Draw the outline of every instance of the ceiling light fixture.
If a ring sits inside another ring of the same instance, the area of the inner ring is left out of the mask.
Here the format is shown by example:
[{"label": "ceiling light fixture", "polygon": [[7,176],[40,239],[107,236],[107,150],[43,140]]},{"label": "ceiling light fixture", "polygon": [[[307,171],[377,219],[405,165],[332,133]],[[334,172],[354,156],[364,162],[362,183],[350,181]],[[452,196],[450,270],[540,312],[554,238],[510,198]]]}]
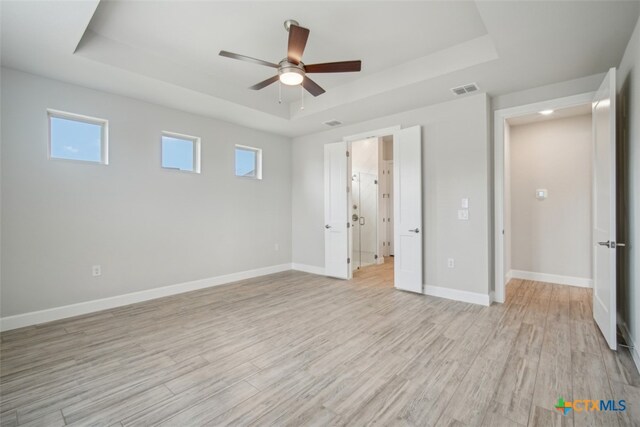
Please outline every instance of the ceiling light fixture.
[{"label": "ceiling light fixture", "polygon": [[548,110],[544,110],[539,112],[539,114],[544,115],[549,115],[553,113],[555,111],[550,109]]},{"label": "ceiling light fixture", "polygon": [[286,85],[293,86],[298,85],[302,83],[304,79],[304,71],[300,67],[293,64],[289,64],[291,65],[284,66],[279,69],[279,78],[280,82]]}]

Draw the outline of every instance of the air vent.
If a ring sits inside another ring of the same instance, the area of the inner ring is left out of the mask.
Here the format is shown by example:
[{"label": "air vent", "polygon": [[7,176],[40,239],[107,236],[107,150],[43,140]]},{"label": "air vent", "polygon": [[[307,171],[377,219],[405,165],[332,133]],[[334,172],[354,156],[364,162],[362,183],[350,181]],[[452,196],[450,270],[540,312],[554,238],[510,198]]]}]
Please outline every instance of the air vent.
[{"label": "air vent", "polygon": [[473,92],[478,91],[478,87],[476,83],[472,83],[453,88],[450,90],[456,95],[464,95],[464,94]]},{"label": "air vent", "polygon": [[339,121],[334,119],[335,120],[330,120],[322,123],[327,126],[332,127],[338,126],[342,124],[343,123]]}]

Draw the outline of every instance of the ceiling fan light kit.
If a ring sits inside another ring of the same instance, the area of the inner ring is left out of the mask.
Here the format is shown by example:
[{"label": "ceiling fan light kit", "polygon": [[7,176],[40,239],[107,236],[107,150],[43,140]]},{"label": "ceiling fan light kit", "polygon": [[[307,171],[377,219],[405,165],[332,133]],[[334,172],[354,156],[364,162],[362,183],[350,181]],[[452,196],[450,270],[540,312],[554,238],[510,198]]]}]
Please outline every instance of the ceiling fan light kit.
[{"label": "ceiling fan light kit", "polygon": [[280,83],[281,82],[286,85],[292,86],[301,84],[303,82],[305,73],[302,63],[297,65],[289,62],[284,59],[280,64],[278,71]]},{"label": "ceiling fan light kit", "polygon": [[284,22],[284,27],[289,32],[287,57],[281,60],[278,64],[226,51],[220,51],[219,55],[277,69],[278,74],[250,87],[253,90],[260,90],[278,81],[282,84],[289,86],[299,85],[315,97],[320,95],[326,91],[306,75],[310,73],[358,72],[362,69],[360,60],[305,65],[301,60],[307,41],[310,32],[307,28],[301,27],[297,21],[290,19]]}]

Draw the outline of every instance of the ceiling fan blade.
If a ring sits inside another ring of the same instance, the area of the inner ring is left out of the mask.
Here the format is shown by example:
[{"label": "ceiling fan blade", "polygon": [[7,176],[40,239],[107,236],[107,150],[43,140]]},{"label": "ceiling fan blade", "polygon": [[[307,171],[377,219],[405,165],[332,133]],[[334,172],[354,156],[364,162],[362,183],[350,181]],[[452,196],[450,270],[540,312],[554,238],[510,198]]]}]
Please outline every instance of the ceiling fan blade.
[{"label": "ceiling fan blade", "polygon": [[254,85],[250,87],[250,89],[255,90],[259,90],[264,88],[277,81],[278,81],[279,77],[278,75],[272,77]]},{"label": "ceiling fan blade", "polygon": [[326,92],[325,91],[325,90],[312,80],[306,76],[305,75],[302,85],[305,89],[315,97],[316,97]]},{"label": "ceiling fan blade", "polygon": [[266,66],[274,68],[279,68],[278,64],[276,64],[258,59],[247,56],[241,55],[226,51],[223,50],[218,53],[222,56],[243,61]]},{"label": "ceiling fan blade", "polygon": [[361,63],[360,59],[355,61],[347,61],[327,63],[305,65],[305,71],[308,73],[325,73],[348,72],[357,72],[361,71]]},{"label": "ceiling fan blade", "polygon": [[289,28],[288,53],[287,56],[289,61],[295,64],[299,64],[301,60],[307,41],[309,34],[309,29],[305,28],[295,25],[291,25]]}]

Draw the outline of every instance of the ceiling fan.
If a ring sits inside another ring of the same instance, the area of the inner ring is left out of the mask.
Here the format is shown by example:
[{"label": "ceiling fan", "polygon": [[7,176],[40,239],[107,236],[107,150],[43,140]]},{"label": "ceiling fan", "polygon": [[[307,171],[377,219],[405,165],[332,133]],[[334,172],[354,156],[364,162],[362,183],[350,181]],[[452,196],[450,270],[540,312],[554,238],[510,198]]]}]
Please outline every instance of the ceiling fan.
[{"label": "ceiling fan", "polygon": [[222,50],[219,55],[227,57],[270,67],[277,69],[278,74],[250,87],[254,90],[260,90],[279,80],[283,84],[292,86],[301,84],[306,90],[314,96],[318,96],[326,91],[306,75],[310,73],[358,72],[361,70],[361,60],[325,63],[305,65],[301,60],[309,34],[309,29],[300,26],[296,20],[288,20],[284,22],[285,29],[289,32],[287,57],[281,60],[278,64]]}]

